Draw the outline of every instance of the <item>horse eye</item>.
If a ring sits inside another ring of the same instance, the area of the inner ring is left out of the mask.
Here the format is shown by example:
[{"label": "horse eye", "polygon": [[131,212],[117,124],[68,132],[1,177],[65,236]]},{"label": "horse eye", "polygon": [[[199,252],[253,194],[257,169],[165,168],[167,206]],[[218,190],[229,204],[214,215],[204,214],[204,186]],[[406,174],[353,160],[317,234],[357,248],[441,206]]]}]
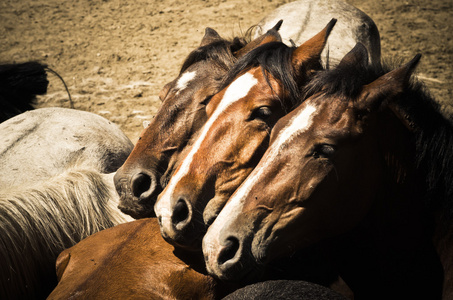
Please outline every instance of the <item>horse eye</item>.
[{"label": "horse eye", "polygon": [[320,145],[316,145],[316,146],[312,153],[312,156],[317,159],[320,158],[330,158],[334,155],[335,151],[335,147],[333,145],[327,144],[318,144]]},{"label": "horse eye", "polygon": [[213,96],[214,95],[210,95],[206,97],[205,98],[205,99],[199,103],[205,106],[209,103]]},{"label": "horse eye", "polygon": [[269,118],[272,114],[272,110],[267,106],[263,106],[255,109],[252,113],[249,119],[251,120],[256,119],[265,120]]}]

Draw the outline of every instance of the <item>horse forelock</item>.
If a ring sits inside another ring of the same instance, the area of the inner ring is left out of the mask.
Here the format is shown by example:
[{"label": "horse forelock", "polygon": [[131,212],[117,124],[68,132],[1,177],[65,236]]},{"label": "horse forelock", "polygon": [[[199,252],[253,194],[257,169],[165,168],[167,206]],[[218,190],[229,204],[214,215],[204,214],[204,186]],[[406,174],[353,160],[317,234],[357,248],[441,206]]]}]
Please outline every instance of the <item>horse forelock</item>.
[{"label": "horse forelock", "polygon": [[71,246],[87,236],[104,229],[126,221],[125,217],[116,209],[116,205],[111,199],[116,196],[113,190],[104,180],[101,174],[95,171],[87,170],[68,170],[68,171],[45,182],[26,190],[16,190],[4,191],[0,198],[0,248],[1,282],[9,285],[1,288],[0,296],[8,298],[21,295],[25,297],[36,296],[36,292],[50,292],[37,285],[45,276],[56,284],[54,265],[55,260],[59,253],[66,248]]},{"label": "horse forelock", "polygon": [[239,59],[230,70],[224,80],[221,89],[225,88],[234,81],[237,76],[244,71],[254,67],[260,66],[269,84],[269,79],[268,74],[279,80],[282,85],[283,90],[289,95],[289,99],[286,101],[282,101],[285,110],[290,110],[301,102],[299,83],[296,80],[295,71],[291,63],[291,56],[296,47],[291,47],[279,42],[271,42],[260,46],[252,50]]},{"label": "horse forelock", "polygon": [[238,48],[243,47],[246,43],[241,39],[237,38],[232,41],[224,40],[220,40],[209,44],[204,46],[199,47],[191,52],[184,61],[182,66],[180,70],[180,74],[184,73],[189,67],[198,62],[203,61],[209,61],[226,70],[230,69],[236,61],[233,52]]},{"label": "horse forelock", "polygon": [[363,86],[370,83],[386,73],[384,68],[380,65],[343,64],[331,69],[319,71],[308,83],[303,90],[304,97],[307,98],[317,93],[321,92],[330,95],[336,95],[341,97],[339,98],[350,99],[355,99],[363,89]]}]

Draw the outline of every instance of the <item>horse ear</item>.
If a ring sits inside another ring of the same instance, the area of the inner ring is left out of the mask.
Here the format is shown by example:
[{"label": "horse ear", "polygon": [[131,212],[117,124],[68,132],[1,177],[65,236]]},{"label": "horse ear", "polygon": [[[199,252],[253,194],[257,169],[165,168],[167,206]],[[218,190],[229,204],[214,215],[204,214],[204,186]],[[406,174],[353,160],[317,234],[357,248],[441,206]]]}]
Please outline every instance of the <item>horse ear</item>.
[{"label": "horse ear", "polygon": [[207,45],[216,41],[222,40],[222,39],[218,33],[213,29],[209,27],[208,26],[205,30],[205,34],[201,42],[200,47]]},{"label": "horse ear", "polygon": [[365,46],[361,43],[357,43],[353,49],[345,55],[338,65],[339,66],[336,67],[341,68],[347,65],[350,65],[362,67],[366,67],[368,64],[368,52]]},{"label": "horse ear", "polygon": [[310,61],[319,61],[323,50],[326,44],[328,36],[330,35],[330,33],[337,21],[336,19],[332,19],[323,30],[313,37],[295,49],[292,55],[292,63],[295,69],[295,70],[299,70],[302,65]]},{"label": "horse ear", "polygon": [[168,83],[163,87],[163,88],[159,94],[159,98],[162,102],[165,99],[170,90],[171,86],[174,82],[173,81]]},{"label": "horse ear", "polygon": [[417,54],[410,62],[380,77],[371,83],[364,86],[358,100],[356,108],[360,110],[372,111],[377,109],[380,107],[384,100],[391,100],[395,97],[404,92],[409,84],[410,78],[419,62],[422,55]]},{"label": "horse ear", "polygon": [[277,22],[277,23],[274,27],[270,29],[264,34],[260,36],[246,45],[242,48],[234,53],[235,58],[239,58],[243,56],[252,50],[256,48],[261,45],[272,42],[281,42],[282,40],[280,35],[278,31],[280,28],[283,21],[284,20],[281,20]]}]

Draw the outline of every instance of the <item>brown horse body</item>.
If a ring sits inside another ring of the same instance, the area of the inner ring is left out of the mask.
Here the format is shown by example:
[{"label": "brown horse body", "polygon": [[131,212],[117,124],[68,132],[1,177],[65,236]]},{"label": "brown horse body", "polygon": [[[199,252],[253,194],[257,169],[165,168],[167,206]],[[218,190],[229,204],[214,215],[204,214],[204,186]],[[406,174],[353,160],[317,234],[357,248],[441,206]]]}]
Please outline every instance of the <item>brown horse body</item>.
[{"label": "brown horse body", "polygon": [[[347,55],[336,69],[319,74],[307,88],[308,99],[276,124],[271,136],[270,146],[256,168],[231,197],[204,237],[203,245],[208,271],[219,278],[236,279],[253,276],[255,270],[277,258],[291,255],[297,250],[318,245],[329,251],[340,274],[353,291],[356,299],[409,298],[441,298],[443,270],[433,244],[433,210],[443,208],[440,204],[451,199],[451,171],[452,161],[447,154],[453,142],[452,124],[438,113],[436,104],[416,85],[409,84],[409,79],[420,57],[405,66],[388,73],[367,67],[366,49],[360,44]],[[427,204],[426,198],[435,200]]]},{"label": "brown horse body", "polygon": [[187,264],[187,255],[180,258],[174,254],[174,248],[162,239],[156,219],[144,219],[119,225],[93,235],[61,253],[57,261],[57,273],[60,282],[48,299],[147,299],[214,299],[217,295],[217,283],[213,278],[198,272],[205,268],[198,254],[198,269],[194,269],[197,259],[191,259],[192,265]]}]

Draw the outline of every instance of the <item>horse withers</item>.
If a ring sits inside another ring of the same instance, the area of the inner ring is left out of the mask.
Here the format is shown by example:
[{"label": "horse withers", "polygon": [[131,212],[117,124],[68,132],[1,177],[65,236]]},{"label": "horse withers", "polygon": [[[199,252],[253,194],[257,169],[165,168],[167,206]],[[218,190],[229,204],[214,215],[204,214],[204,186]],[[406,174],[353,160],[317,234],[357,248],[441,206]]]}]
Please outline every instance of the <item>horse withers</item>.
[{"label": "horse withers", "polygon": [[373,65],[379,65],[381,57],[381,49],[379,32],[375,23],[368,15],[352,5],[340,0],[298,0],[282,5],[265,17],[258,24],[254,35],[259,35],[272,27],[275,22],[283,19],[283,23],[280,32],[284,43],[288,45],[294,44],[299,45],[317,33],[330,19],[334,18],[338,20],[335,29],[329,37],[327,44],[322,53],[321,58],[324,66],[336,66],[347,53],[359,42],[365,46],[369,54],[369,63]]},{"label": "horse withers", "polygon": [[227,281],[260,276],[256,272],[274,259],[292,255],[297,250],[321,244],[330,250],[336,267],[357,298],[371,299],[394,298],[421,298],[440,299],[442,292],[443,271],[432,241],[433,225],[432,210],[447,207],[451,211],[451,182],[453,133],[451,122],[439,113],[438,105],[423,89],[421,84],[409,80],[421,56],[416,56],[411,62],[390,72],[368,66],[367,51],[360,43],[342,60],[336,69],[319,73],[307,87],[308,98],[295,110],[280,120],[272,132],[270,146],[257,166],[229,200],[204,237],[203,248],[208,272]]}]

